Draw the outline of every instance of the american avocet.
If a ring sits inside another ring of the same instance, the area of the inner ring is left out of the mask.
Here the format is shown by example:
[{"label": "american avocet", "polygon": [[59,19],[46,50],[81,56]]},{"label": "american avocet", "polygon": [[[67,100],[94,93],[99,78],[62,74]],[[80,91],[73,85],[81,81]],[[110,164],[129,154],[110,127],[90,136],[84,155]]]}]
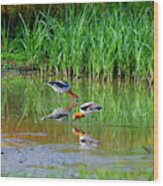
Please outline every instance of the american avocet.
[{"label": "american avocet", "polygon": [[60,108],[54,109],[54,111],[50,114],[42,118],[42,120],[49,119],[54,119],[60,122],[62,122],[67,118],[68,118],[73,108],[74,108],[78,105],[75,103],[71,104],[68,108]]},{"label": "american avocet", "polygon": [[80,112],[77,112],[73,114],[73,118],[74,120],[85,117],[85,115],[90,114],[96,112],[98,112],[103,108],[97,104],[93,102],[88,102],[83,104],[80,106]]},{"label": "american avocet", "polygon": [[51,82],[48,82],[47,85],[49,85],[52,89],[53,87],[53,90],[61,94],[65,92],[70,95],[73,99],[77,99],[79,97],[77,95],[72,92],[71,87],[67,82],[63,81],[55,81]]},{"label": "american avocet", "polygon": [[73,134],[76,134],[74,135],[79,136],[79,141],[80,145],[81,145],[87,148],[97,147],[99,145],[99,141],[95,139],[94,139],[83,131],[74,127],[72,130]]}]

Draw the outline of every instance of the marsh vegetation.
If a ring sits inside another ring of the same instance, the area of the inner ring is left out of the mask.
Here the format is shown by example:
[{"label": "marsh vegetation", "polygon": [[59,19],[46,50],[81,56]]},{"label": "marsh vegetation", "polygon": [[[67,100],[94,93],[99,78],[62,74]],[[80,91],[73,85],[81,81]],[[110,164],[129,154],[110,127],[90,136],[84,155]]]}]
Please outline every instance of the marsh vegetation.
[{"label": "marsh vegetation", "polygon": [[[2,45],[2,93],[1,104],[2,126],[2,176],[29,177],[70,178],[97,179],[120,179],[153,180],[153,138],[154,106],[153,79],[154,65],[153,60],[154,56],[153,9],[153,2],[136,2],[132,3],[115,3],[39,5],[2,6],[2,27],[1,31]],[[70,83],[74,91],[78,96],[78,102],[74,102],[67,94],[63,94],[63,101],[61,101],[59,95],[46,85],[46,82],[62,79]],[[72,121],[72,115],[79,110],[80,105],[88,101],[93,101],[102,106],[102,111],[76,121]],[[96,149],[85,149],[80,147],[79,140],[72,132],[73,127],[79,128],[101,142]],[[66,110],[71,107],[70,115],[63,120],[51,119],[44,119],[51,113],[58,109]]]},{"label": "marsh vegetation", "polygon": [[79,76],[83,73],[94,80],[100,78],[106,80],[120,79],[128,81],[131,79],[146,81],[151,85],[153,82],[153,63],[154,57],[153,53],[154,47],[154,39],[153,18],[154,14],[153,7],[153,2],[133,2],[131,3],[122,3],[74,4],[52,5],[41,6],[41,5],[2,6],[2,64],[4,68],[16,68],[22,70],[29,70],[52,71],[56,74],[66,74],[71,77],[75,76]]}]

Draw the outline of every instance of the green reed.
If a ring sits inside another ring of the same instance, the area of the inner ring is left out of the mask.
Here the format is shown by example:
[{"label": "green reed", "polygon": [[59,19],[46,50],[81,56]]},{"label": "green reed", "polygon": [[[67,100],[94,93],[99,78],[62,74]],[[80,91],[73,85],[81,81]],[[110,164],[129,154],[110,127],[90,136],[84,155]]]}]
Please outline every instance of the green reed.
[{"label": "green reed", "polygon": [[56,72],[60,72],[65,73],[70,76],[79,75],[84,72],[88,74],[88,76],[99,79],[100,78],[112,80],[114,78],[118,78],[128,80],[132,77],[137,80],[146,79],[151,83],[153,80],[154,41],[153,14],[153,2],[134,2],[132,3],[109,3],[87,4],[67,4],[59,6],[57,5],[51,5],[43,12],[36,10],[31,13],[31,18],[28,16],[16,13],[19,15],[15,28],[16,31],[13,31],[8,19],[2,17],[2,65],[9,61],[15,61],[21,67],[25,65],[45,70],[52,69]]}]

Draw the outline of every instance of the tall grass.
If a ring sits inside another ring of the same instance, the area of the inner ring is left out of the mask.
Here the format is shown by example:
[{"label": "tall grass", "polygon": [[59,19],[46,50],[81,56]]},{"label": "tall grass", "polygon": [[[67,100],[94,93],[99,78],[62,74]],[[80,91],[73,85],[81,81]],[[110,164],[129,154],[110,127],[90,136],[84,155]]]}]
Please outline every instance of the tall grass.
[{"label": "tall grass", "polygon": [[[52,69],[56,72],[63,72],[70,76],[79,75],[83,72],[94,78],[102,78],[111,80],[117,78],[128,80],[131,78],[140,79],[146,79],[151,82],[153,81],[154,40],[153,15],[153,2],[133,2],[131,3],[109,3],[87,4],[66,4],[59,7],[57,14],[52,14],[55,5],[51,5],[46,12],[38,12],[30,20],[20,14],[18,22],[15,26],[17,31],[13,38],[10,38],[10,33],[6,30],[11,27],[4,24],[2,26],[2,45],[6,46],[5,42],[13,46],[12,43],[16,40],[12,54],[10,57],[11,51],[6,47],[2,47],[2,62],[15,60],[21,66],[25,64],[36,67],[38,69]],[[16,58],[19,53],[20,59]]]}]

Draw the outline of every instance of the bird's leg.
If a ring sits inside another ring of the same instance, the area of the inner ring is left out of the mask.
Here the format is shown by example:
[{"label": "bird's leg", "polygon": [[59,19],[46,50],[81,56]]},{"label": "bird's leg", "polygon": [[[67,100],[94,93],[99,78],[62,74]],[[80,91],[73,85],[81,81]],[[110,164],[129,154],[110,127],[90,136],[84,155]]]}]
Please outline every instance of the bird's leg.
[{"label": "bird's leg", "polygon": [[88,124],[89,120],[88,122],[88,117],[86,117],[86,122],[87,126]]},{"label": "bird's leg", "polygon": [[89,123],[88,125],[89,121],[88,117],[86,117],[86,121],[87,131],[88,133],[88,131]]},{"label": "bird's leg", "polygon": [[60,102],[62,105],[63,101],[63,94],[61,93],[59,93],[60,97]]},{"label": "bird's leg", "polygon": [[91,118],[92,118],[92,123],[93,125],[95,120],[94,116],[93,114]]}]

